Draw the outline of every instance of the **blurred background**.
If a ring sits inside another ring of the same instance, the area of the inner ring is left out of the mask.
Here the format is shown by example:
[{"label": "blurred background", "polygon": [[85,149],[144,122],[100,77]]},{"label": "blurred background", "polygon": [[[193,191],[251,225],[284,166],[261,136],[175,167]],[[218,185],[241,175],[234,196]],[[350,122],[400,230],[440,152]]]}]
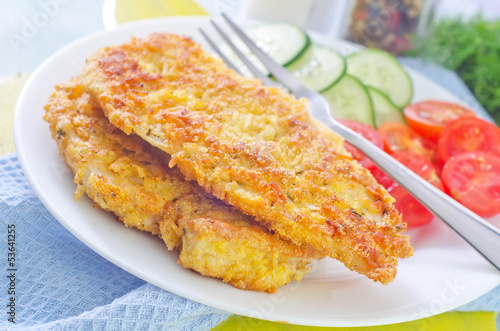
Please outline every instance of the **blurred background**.
[{"label": "blurred background", "polygon": [[[295,0],[291,2],[287,0],[149,0],[28,0],[22,1],[0,0],[3,9],[0,13],[0,59],[0,76],[31,72],[45,59],[58,49],[72,41],[90,33],[110,28],[119,23],[145,18],[184,14],[207,14],[216,15],[223,10],[237,16],[265,21],[289,21],[332,38],[342,38],[373,47],[379,47],[400,55],[413,48],[415,36],[428,36],[433,25],[444,19],[460,17],[463,22],[475,19],[479,13],[484,21],[492,21],[500,19],[500,0]],[[499,42],[499,29],[494,42]]]}]

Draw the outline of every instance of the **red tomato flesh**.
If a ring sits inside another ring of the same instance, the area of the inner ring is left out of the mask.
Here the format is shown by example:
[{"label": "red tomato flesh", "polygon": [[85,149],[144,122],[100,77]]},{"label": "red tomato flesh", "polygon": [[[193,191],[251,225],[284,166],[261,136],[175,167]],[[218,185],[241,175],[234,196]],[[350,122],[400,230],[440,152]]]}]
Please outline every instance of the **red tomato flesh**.
[{"label": "red tomato flesh", "polygon": [[470,152],[459,154],[451,157],[445,164],[443,168],[442,177],[443,182],[454,198],[472,211],[483,217],[492,216],[500,212],[500,157],[490,153],[480,152]]},{"label": "red tomato flesh", "polygon": [[401,163],[407,167],[421,177],[439,189],[443,191],[444,189],[443,183],[437,173],[436,169],[432,163],[426,158],[424,156],[407,151],[402,151],[393,154],[392,156]]},{"label": "red tomato flesh", "polygon": [[[362,136],[373,144],[383,150],[383,143],[382,138],[376,129],[370,126],[359,123],[354,121],[346,120],[337,120],[341,123]],[[354,159],[358,161],[361,165],[368,169],[374,168],[375,164],[367,156],[358,149],[350,144],[346,142],[344,147],[350,152]]]},{"label": "red tomato flesh", "polygon": [[408,227],[416,227],[424,225],[429,223],[433,220],[434,216],[431,212],[426,209],[419,201],[406,191],[402,186],[396,185],[388,189],[388,192],[394,197],[396,201],[394,204],[395,208],[402,214],[403,221],[407,223]]},{"label": "red tomato flesh", "polygon": [[422,137],[405,124],[393,122],[387,122],[382,124],[377,128],[383,140],[385,149],[387,153],[392,154],[399,151],[409,151],[424,156],[433,162],[436,159],[435,144],[429,140]]},{"label": "red tomato flesh", "polygon": [[436,142],[446,124],[455,119],[466,116],[475,116],[475,112],[467,108],[451,103],[439,101],[424,101],[411,104],[404,109],[405,118],[409,126],[417,133],[424,137]]},{"label": "red tomato flesh", "polygon": [[465,152],[469,152],[480,151],[495,154],[500,156],[500,129],[495,125],[475,117],[463,117],[449,122],[444,128],[438,141],[437,150],[440,159],[443,164],[452,156]]},{"label": "red tomato flesh", "polygon": [[[396,200],[395,206],[402,215],[403,221],[407,223],[409,227],[417,227],[431,222],[435,216],[429,211],[405,189],[376,166],[371,172],[380,184],[384,186],[387,190]],[[414,172],[441,190],[445,189],[432,163],[424,156],[407,151],[400,151],[392,154],[393,157]]]}]

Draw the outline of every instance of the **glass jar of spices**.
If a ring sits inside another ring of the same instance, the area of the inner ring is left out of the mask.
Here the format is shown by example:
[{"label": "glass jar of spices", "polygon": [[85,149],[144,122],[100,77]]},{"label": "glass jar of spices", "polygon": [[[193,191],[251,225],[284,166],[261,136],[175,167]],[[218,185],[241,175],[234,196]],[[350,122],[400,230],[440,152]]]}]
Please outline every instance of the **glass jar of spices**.
[{"label": "glass jar of spices", "polygon": [[382,49],[396,55],[398,55],[412,48],[412,41],[416,34],[424,34],[431,19],[436,0],[354,0],[347,32],[346,39],[365,46]]}]

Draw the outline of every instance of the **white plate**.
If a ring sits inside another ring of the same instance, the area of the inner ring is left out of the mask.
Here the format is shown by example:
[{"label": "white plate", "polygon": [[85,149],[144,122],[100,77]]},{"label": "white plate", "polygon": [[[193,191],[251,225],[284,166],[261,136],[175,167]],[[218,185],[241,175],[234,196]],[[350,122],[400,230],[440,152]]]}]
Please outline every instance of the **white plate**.
[{"label": "white plate", "polygon": [[[176,252],[167,252],[162,241],[144,233],[126,228],[111,215],[93,208],[89,199],[83,198],[75,203],[73,199],[74,185],[72,175],[59,156],[55,143],[51,138],[48,126],[42,119],[43,107],[56,83],[64,82],[79,72],[85,62],[85,57],[103,46],[124,43],[132,36],[143,36],[156,31],[166,31],[190,36],[197,41],[201,41],[197,28],[208,24],[207,18],[183,17],[139,22],[122,26],[113,31],[99,33],[72,43],[45,61],[29,79],[20,97],[15,116],[15,140],[19,159],[25,174],[38,197],[58,220],[72,233],[92,249],[121,268],[159,287],[195,301],[234,313],[270,320],[317,326],[363,326],[396,323],[427,317],[458,307],[475,299],[500,284],[500,273],[488,263],[456,234],[438,221],[409,233],[416,251],[413,257],[400,262],[398,275],[392,284],[384,286],[349,271],[337,262],[330,259],[314,263],[312,271],[301,281],[286,285],[273,295],[239,290],[225,284],[219,280],[203,277],[178,265]],[[430,98],[459,102],[457,98],[422,76],[410,71],[415,90],[414,101]],[[352,51],[354,46],[338,41],[328,41],[329,45],[345,53]]]}]

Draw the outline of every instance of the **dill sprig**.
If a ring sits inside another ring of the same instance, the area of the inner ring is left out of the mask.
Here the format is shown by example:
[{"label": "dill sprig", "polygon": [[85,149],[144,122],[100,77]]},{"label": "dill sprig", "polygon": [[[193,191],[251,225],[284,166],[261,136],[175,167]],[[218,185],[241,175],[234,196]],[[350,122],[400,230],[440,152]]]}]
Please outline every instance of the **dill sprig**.
[{"label": "dill sprig", "polygon": [[500,123],[500,20],[487,21],[480,16],[476,16],[467,22],[459,18],[442,20],[434,24],[431,29],[431,33],[425,38],[417,39],[417,47],[406,55],[419,56],[457,72],[478,100],[499,125]]}]

